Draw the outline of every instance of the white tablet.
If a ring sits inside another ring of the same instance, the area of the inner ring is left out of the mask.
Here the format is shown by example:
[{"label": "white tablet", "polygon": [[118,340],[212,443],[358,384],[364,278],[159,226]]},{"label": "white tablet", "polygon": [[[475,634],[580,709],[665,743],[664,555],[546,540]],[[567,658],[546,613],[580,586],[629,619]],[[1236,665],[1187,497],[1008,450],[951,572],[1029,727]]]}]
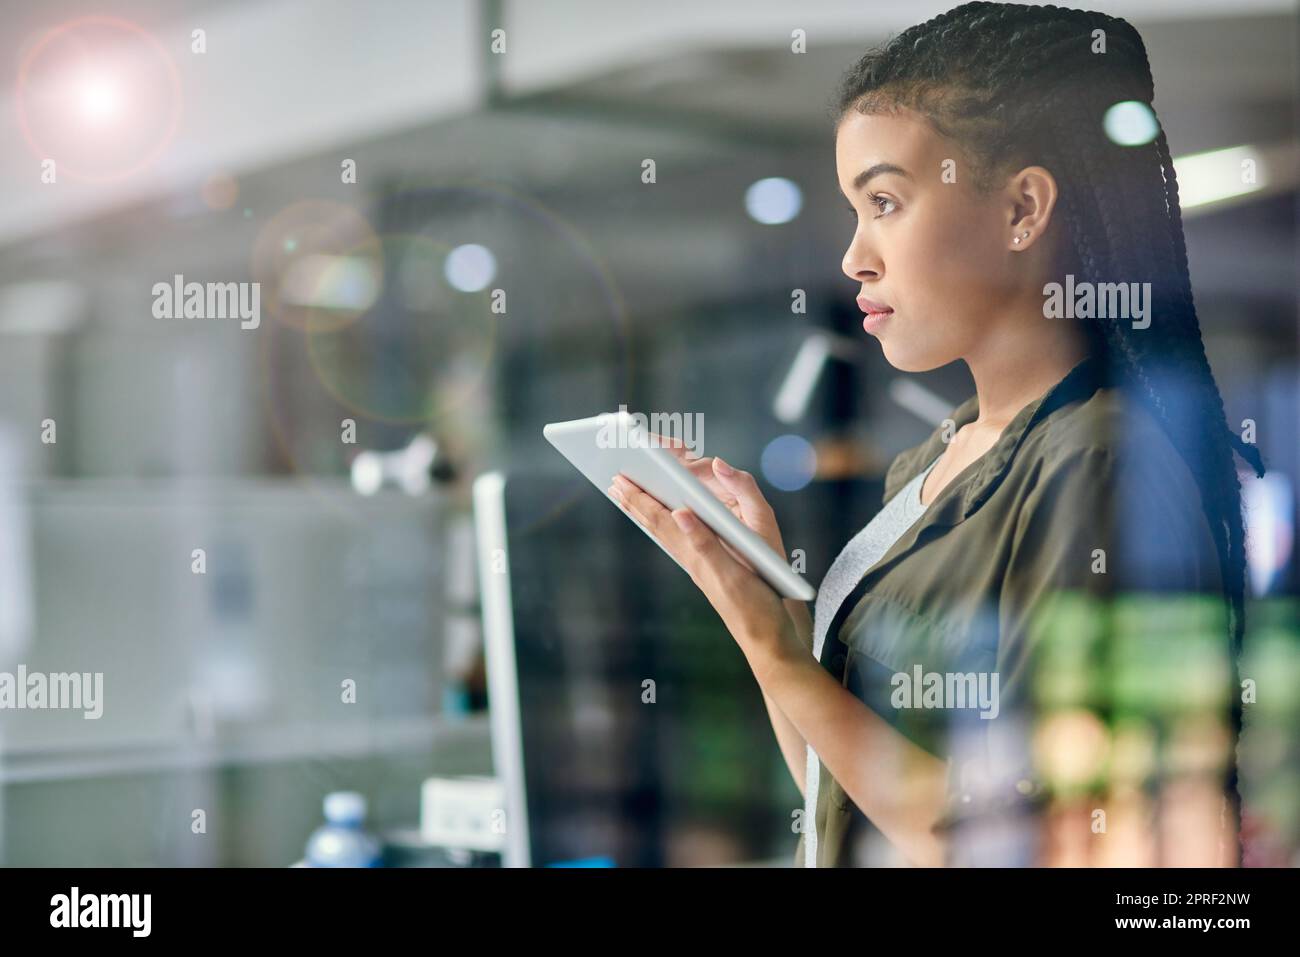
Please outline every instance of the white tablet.
[{"label": "white tablet", "polygon": [[[817,591],[788,565],[758,534],[746,526],[679,462],[670,450],[651,444],[655,441],[629,412],[622,411],[579,420],[547,424],[543,431],[545,438],[598,488],[616,507],[620,506],[607,492],[616,474],[623,474],[671,510],[688,508],[748,561],[780,596],[808,601],[814,598]],[[627,515],[653,539],[654,535],[631,514]],[[655,539],[666,554],[672,554]]]}]

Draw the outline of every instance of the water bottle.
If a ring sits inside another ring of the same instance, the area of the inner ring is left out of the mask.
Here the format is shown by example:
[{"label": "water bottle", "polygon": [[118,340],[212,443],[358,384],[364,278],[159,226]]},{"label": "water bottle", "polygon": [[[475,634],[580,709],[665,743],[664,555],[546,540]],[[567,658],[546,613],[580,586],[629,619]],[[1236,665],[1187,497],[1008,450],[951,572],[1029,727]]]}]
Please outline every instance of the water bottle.
[{"label": "water bottle", "polygon": [[323,805],[326,824],[313,832],[307,844],[305,861],[309,867],[377,867],[380,863],[380,844],[363,828],[367,807],[364,795],[353,792],[334,792],[326,795]]}]

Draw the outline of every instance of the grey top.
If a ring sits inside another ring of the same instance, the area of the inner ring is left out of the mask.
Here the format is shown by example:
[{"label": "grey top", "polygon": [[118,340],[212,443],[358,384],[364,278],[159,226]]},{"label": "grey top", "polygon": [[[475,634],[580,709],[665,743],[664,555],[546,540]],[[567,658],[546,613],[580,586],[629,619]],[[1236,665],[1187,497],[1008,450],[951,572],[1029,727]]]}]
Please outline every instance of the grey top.
[{"label": "grey top", "polygon": [[[843,602],[859,583],[864,575],[921,516],[927,508],[920,500],[921,486],[937,461],[937,457],[926,469],[911,480],[851,539],[832,564],[818,590],[813,615],[813,655],[819,661],[827,631]],[[816,867],[817,837],[814,817],[820,771],[819,759],[812,747],[808,744],[805,784],[804,826],[805,828],[805,867]]]}]

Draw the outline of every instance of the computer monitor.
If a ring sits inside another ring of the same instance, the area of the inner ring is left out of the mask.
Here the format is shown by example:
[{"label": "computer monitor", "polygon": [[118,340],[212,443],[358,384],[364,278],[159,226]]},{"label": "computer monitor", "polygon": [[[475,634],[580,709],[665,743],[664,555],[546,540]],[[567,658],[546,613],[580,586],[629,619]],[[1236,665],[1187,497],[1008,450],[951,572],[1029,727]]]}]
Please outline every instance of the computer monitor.
[{"label": "computer monitor", "polygon": [[475,482],[474,498],[494,763],[506,796],[505,866],[609,865],[614,866],[723,865],[792,860],[797,837],[790,824],[800,796],[782,761],[757,685],[740,650],[702,594],[676,564],[581,476],[489,473]]}]

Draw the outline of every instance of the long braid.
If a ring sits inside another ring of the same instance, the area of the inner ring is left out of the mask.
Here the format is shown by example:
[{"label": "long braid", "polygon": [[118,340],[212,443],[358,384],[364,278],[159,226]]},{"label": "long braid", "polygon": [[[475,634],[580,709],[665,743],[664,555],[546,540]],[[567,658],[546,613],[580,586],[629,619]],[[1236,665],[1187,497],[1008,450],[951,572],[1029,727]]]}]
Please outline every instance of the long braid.
[{"label": "long braid", "polygon": [[[1233,596],[1231,638],[1234,651],[1230,661],[1231,695],[1231,721],[1232,741],[1239,742],[1244,723],[1241,695],[1234,691],[1240,687],[1238,655],[1244,643],[1245,542],[1240,508],[1229,508],[1225,517],[1228,524],[1228,558],[1226,571],[1229,594]],[[1185,290],[1188,311],[1195,317],[1185,241],[1182,225],[1176,175],[1165,134],[1162,129],[1155,140],[1166,190],[1167,209],[1181,289]],[[1234,818],[1240,822],[1243,811],[1239,783],[1239,763],[1234,744],[1233,760],[1229,762],[1225,783]],[[1241,441],[1235,433],[1229,432],[1235,449],[1254,469],[1258,477],[1264,474],[1264,464],[1257,448]],[[1227,475],[1220,479],[1230,488],[1229,500],[1240,501],[1240,481],[1231,466],[1232,451],[1220,452],[1219,460],[1228,462]],[[1213,379],[1201,337],[1196,336],[1196,365],[1212,383]],[[1237,865],[1243,864],[1244,848],[1240,839],[1234,851]],[[1218,414],[1226,420],[1220,398]],[[1218,396],[1217,386],[1213,391]]]},{"label": "long braid", "polygon": [[[1146,405],[1184,458],[1196,482],[1219,557],[1230,622],[1228,631],[1233,687],[1231,716],[1234,742],[1241,731],[1241,703],[1236,691],[1237,661],[1244,639],[1245,547],[1240,484],[1232,455],[1237,452],[1261,476],[1265,468],[1257,448],[1242,441],[1227,423],[1222,397],[1207,359],[1191,288],[1175,171],[1164,130],[1148,145],[1117,147],[1102,134],[1102,115],[1108,106],[1123,101],[1154,102],[1154,86],[1145,44],[1130,23],[1104,14],[1056,7],[973,1],[909,29],[860,59],[845,77],[832,113],[837,120],[850,110],[870,112],[904,105],[924,115],[939,133],[961,141],[973,159],[976,188],[989,189],[1000,172],[1040,163],[1058,174],[1068,268],[1093,284],[1125,276],[1151,282],[1151,327],[1134,331],[1121,322],[1096,319],[1085,330],[1125,387]],[[1240,816],[1235,749],[1225,777],[1234,812]],[[1106,54],[1091,51],[1095,30],[1105,32]]]},{"label": "long braid", "polygon": [[[1112,351],[1123,355],[1123,366],[1133,370],[1150,406],[1154,407],[1167,428],[1172,413],[1159,400],[1159,392],[1146,374],[1143,360],[1132,344],[1132,337],[1126,335],[1113,324],[1104,324],[1103,333]],[[1244,587],[1244,575],[1233,581],[1233,569],[1242,569],[1245,560],[1235,558],[1232,551],[1233,533],[1220,522],[1213,522],[1211,529],[1218,551],[1229,556],[1224,564],[1225,590],[1229,595],[1240,594]],[[1241,820],[1242,802],[1239,787],[1236,747],[1225,767],[1223,783],[1233,820]],[[1239,680],[1236,651],[1241,641],[1241,621],[1233,603],[1230,643],[1234,650],[1230,657],[1230,688],[1236,688]],[[1232,741],[1239,741],[1242,728],[1242,713],[1239,695],[1231,694],[1229,717]],[[1188,464],[1203,469],[1216,460],[1229,460],[1229,455],[1225,453],[1217,456],[1190,455]],[[1209,371],[1198,335],[1195,344],[1200,360],[1194,364]],[[1174,259],[1174,245],[1172,241],[1165,245],[1161,259],[1168,263]],[[1180,283],[1174,282],[1169,292],[1177,300],[1187,299],[1186,294],[1180,294]],[[1242,861],[1242,847],[1239,839],[1232,851],[1238,864]],[[1217,432],[1206,438],[1212,442],[1217,438],[1222,445],[1222,433]],[[1130,197],[1124,207],[1138,213]],[[1182,340],[1182,359],[1187,359],[1186,340]],[[1230,522],[1240,515],[1229,510],[1226,517]],[[1237,481],[1234,471],[1226,479],[1235,486]],[[1190,308],[1190,303],[1179,303],[1182,308]],[[1172,271],[1158,275],[1175,275]],[[1198,476],[1198,484],[1206,480]],[[1159,194],[1163,198],[1163,188]]]}]

